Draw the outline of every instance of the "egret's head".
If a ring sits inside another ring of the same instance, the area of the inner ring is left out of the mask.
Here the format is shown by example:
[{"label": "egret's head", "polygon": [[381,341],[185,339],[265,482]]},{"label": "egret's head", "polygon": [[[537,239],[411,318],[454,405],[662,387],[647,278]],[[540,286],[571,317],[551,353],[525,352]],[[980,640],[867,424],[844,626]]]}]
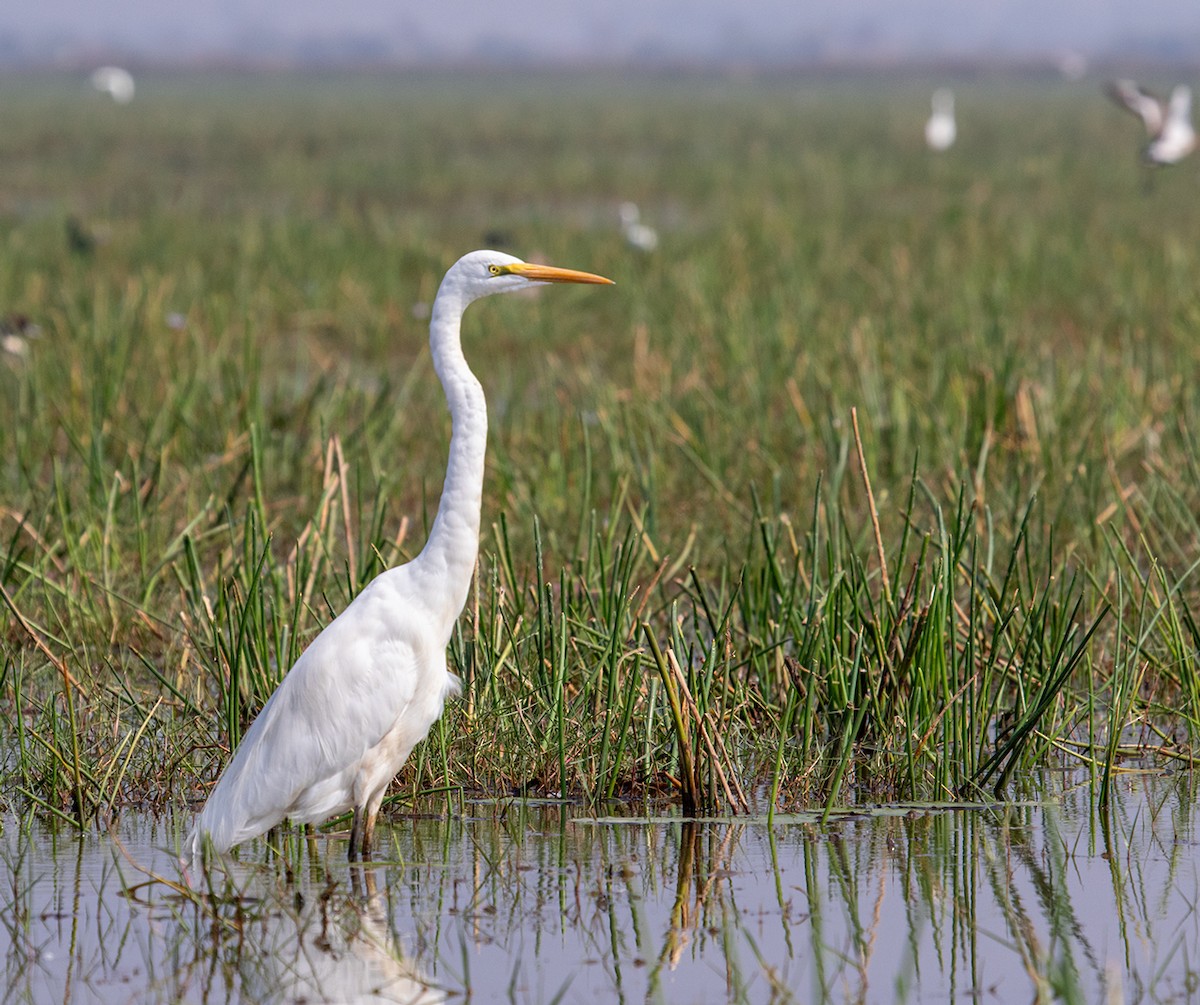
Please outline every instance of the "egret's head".
[{"label": "egret's head", "polygon": [[544,265],[532,264],[502,252],[481,249],[463,256],[447,273],[443,283],[443,289],[456,289],[466,302],[496,293],[511,292],[551,283],[611,284],[612,280],[590,273]]}]

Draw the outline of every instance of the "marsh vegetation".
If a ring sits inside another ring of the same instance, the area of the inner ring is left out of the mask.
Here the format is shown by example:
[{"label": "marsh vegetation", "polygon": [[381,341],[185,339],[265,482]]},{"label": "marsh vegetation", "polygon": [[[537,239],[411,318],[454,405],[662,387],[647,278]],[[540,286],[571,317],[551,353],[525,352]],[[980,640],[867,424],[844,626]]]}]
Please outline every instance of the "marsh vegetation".
[{"label": "marsh vegetation", "polygon": [[[193,806],[293,658],[375,573],[419,549],[439,493],[449,431],[421,316],[445,268],[466,250],[502,241],[512,253],[612,275],[614,295],[486,305],[466,321],[464,350],[485,383],[492,419],[480,567],[450,658],[467,687],[399,778],[393,810],[432,796],[451,814],[476,795],[559,797],[598,813],[614,798],[707,812],[821,810],[894,800],[1019,799],[1044,767],[1083,769],[1105,803],[1122,764],[1190,766],[1200,698],[1195,666],[1200,456],[1195,448],[1200,304],[1194,164],[1184,164],[1144,194],[1128,125],[1091,85],[993,83],[958,87],[959,145],[939,158],[923,146],[924,84],[668,79],[232,78],[149,79],[128,108],[89,102],[64,80],[8,80],[0,142],[0,312],[14,332],[0,361],[0,555],[4,800],[12,811],[88,826],[100,813]],[[660,231],[658,251],[643,255],[623,243],[616,213],[627,199]]]}]

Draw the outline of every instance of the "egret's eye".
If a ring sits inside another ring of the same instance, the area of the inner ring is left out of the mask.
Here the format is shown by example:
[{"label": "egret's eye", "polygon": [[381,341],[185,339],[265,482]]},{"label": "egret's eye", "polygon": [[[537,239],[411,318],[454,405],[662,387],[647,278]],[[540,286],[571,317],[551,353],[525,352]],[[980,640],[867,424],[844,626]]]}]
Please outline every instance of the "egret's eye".
[{"label": "egret's eye", "polygon": [[501,267],[495,264],[491,264],[488,268],[489,273],[493,276],[499,276],[501,273]]}]

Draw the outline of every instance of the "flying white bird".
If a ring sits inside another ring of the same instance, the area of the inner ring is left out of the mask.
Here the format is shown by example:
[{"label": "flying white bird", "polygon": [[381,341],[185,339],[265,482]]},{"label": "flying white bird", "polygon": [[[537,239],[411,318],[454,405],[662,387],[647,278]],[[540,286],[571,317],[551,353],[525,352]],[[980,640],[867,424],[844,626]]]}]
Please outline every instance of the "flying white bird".
[{"label": "flying white bird", "polygon": [[94,71],[91,76],[91,84],[95,90],[109,94],[116,103],[127,104],[133,99],[135,92],[135,84],[132,75],[125,69],[115,66],[102,66]]},{"label": "flying white bird", "polygon": [[1106,91],[1113,100],[1139,117],[1143,123],[1149,141],[1143,152],[1143,157],[1148,163],[1163,166],[1176,163],[1186,157],[1196,147],[1196,135],[1191,119],[1191,89],[1183,85],[1175,86],[1167,102],[1133,82],[1122,78],[1107,85]]},{"label": "flying white bird", "polygon": [[925,137],[927,145],[934,151],[945,151],[954,144],[956,137],[956,124],[954,110],[954,94],[948,89],[939,89],[932,92],[932,113],[925,126]]},{"label": "flying white bird", "polygon": [[619,206],[619,215],[623,234],[628,244],[640,251],[648,253],[654,251],[658,245],[658,235],[654,228],[641,222],[639,209],[635,203],[626,201]]},{"label": "flying white bird", "polygon": [[290,669],[251,725],[196,820],[185,849],[198,869],[206,841],[218,854],[261,834],[285,819],[312,824],[353,809],[348,857],[369,856],[377,814],[389,783],[441,713],[446,699],[460,692],[460,680],[447,670],[446,649],[470,588],[478,547],[487,427],[486,404],[482,387],[466,363],[460,344],[460,323],[466,307],[479,298],[549,283],[611,284],[611,280],[588,273],[528,263],[496,251],[475,251],[461,258],[445,275],[432,307],[430,334],[431,359],[447,398],[452,426],[448,465],[439,506],[424,549],[410,563],[382,572],[313,641]]}]

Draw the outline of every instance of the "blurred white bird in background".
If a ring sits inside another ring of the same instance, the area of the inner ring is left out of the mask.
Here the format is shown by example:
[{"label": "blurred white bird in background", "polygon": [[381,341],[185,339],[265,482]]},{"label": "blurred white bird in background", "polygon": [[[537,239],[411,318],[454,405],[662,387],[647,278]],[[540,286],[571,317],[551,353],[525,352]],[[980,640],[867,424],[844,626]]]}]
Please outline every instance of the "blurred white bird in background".
[{"label": "blurred white bird in background", "polygon": [[461,258],[445,275],[431,309],[430,336],[431,358],[447,399],[452,425],[449,459],[438,509],[424,549],[410,563],[382,572],[314,640],[290,669],[251,725],[196,820],[185,853],[198,869],[206,841],[218,854],[261,834],[285,819],[312,824],[353,809],[349,858],[369,857],[376,817],[389,783],[441,713],[446,699],[460,691],[460,681],[447,669],[446,648],[469,591],[477,556],[487,430],[484,390],[464,359],[460,342],[461,320],[466,307],[479,298],[550,283],[611,284],[611,280],[593,274],[528,263],[498,251],[475,251]]},{"label": "blurred white bird in background", "polygon": [[28,351],[29,341],[40,336],[41,328],[26,315],[19,313],[12,313],[0,319],[0,350],[15,356],[24,356]]},{"label": "blurred white bird in background", "polygon": [[641,222],[639,209],[637,205],[629,200],[621,204],[619,208],[619,215],[622,232],[628,244],[637,250],[648,253],[653,251],[657,248],[659,239],[655,229]]},{"label": "blurred white bird in background", "polygon": [[1088,71],[1088,61],[1086,56],[1078,50],[1065,50],[1056,57],[1056,66],[1063,79],[1070,81],[1080,81],[1085,77]]},{"label": "blurred white bird in background", "polygon": [[135,83],[131,74],[123,68],[109,65],[100,67],[93,72],[90,79],[93,88],[100,92],[109,94],[117,104],[127,104],[132,101],[135,93]]},{"label": "blurred white bird in background", "polygon": [[1196,145],[1196,135],[1191,119],[1192,89],[1183,85],[1176,85],[1167,101],[1126,78],[1110,82],[1106,87],[1106,93],[1117,103],[1141,119],[1149,141],[1143,152],[1143,157],[1148,163],[1163,166],[1177,163],[1191,153]]},{"label": "blurred white bird in background", "polygon": [[932,97],[932,113],[925,126],[925,140],[930,149],[937,151],[945,151],[953,145],[956,139],[956,125],[954,107],[954,95],[951,90],[943,88],[934,91]]}]

